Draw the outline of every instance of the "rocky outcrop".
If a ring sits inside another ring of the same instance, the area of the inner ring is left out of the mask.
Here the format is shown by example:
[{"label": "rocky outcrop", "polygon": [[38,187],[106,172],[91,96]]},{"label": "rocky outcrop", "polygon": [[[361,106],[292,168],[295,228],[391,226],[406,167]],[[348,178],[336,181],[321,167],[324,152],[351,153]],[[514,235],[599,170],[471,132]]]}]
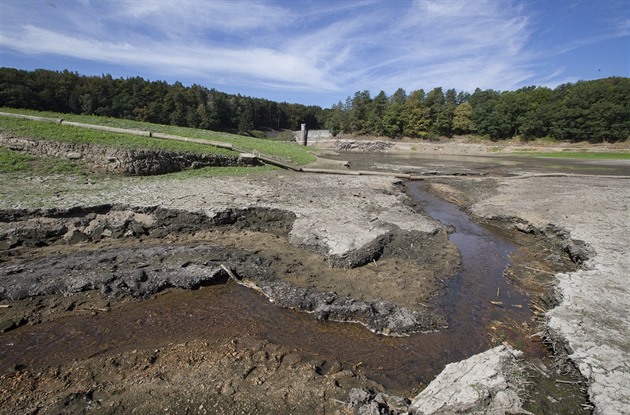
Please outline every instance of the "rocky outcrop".
[{"label": "rocky outcrop", "polygon": [[490,414],[525,413],[521,408],[522,403],[518,393],[522,375],[516,360],[523,355],[509,346],[499,346],[463,361],[450,364],[418,395],[412,401],[409,410],[412,414],[421,415],[472,414]]},{"label": "rocky outcrop", "polygon": [[52,141],[13,137],[0,135],[0,145],[16,151],[38,156],[57,157],[63,157],[73,160],[85,160],[91,171],[139,176],[156,175],[176,172],[192,168],[227,166],[253,165],[260,163],[255,159],[228,155],[212,154],[184,153],[162,150],[117,148],[94,144]]}]

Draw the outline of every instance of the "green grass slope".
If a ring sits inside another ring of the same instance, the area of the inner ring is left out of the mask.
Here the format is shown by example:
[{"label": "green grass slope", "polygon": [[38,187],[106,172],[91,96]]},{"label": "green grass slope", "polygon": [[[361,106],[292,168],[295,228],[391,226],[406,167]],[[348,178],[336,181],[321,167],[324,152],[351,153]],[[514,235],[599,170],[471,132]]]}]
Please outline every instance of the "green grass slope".
[{"label": "green grass slope", "polygon": [[[0,108],[1,112],[62,119],[68,121],[111,127],[153,132],[216,141],[226,143],[247,151],[260,153],[272,158],[298,165],[305,165],[314,161],[315,157],[308,149],[295,143],[282,142],[242,136],[234,134],[182,127],[163,125],[137,121],[104,117],[44,112],[29,110],[19,110],[8,108]],[[68,141],[79,141],[128,148],[145,148],[192,152],[227,154],[235,154],[228,150],[202,144],[166,140],[148,137],[86,129],[68,125],[24,120],[5,116],[0,118],[0,131],[20,136],[42,139],[48,139]]]}]

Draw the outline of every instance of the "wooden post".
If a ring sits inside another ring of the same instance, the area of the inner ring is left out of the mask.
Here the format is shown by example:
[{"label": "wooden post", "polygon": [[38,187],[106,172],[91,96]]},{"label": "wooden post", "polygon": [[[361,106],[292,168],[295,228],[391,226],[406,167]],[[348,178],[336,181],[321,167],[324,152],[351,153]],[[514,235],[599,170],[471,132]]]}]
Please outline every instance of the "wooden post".
[{"label": "wooden post", "polygon": [[305,123],[302,123],[301,126],[301,130],[300,134],[301,142],[302,145],[307,146],[307,141],[308,131]]}]

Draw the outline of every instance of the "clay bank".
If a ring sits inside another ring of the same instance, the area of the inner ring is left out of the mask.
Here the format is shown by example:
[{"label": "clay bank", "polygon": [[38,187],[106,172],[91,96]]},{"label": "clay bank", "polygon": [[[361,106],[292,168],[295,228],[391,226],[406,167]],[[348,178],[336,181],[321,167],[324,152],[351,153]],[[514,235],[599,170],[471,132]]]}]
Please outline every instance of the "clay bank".
[{"label": "clay bank", "polygon": [[[193,299],[180,296],[172,287],[193,288],[220,298],[227,278],[260,292],[278,305],[330,321],[358,322],[372,331],[393,336],[442,330],[449,322],[434,305],[460,267],[460,254],[448,237],[451,230],[413,204],[399,180],[391,177],[312,175],[282,172],[246,177],[196,178],[105,178],[12,176],[1,185],[2,268],[0,276],[3,320],[19,327],[3,335],[2,369],[0,384],[2,407],[34,413],[115,413],[189,410],[197,413],[241,412],[288,413],[517,413],[526,411],[528,366],[523,363],[523,352],[504,344],[448,366],[428,385],[408,385],[404,395],[386,390],[387,379],[378,379],[375,368],[362,369],[362,362],[326,358],[320,349],[304,355],[305,346],[275,340],[279,337],[258,330],[257,316],[238,321],[239,331],[230,330],[231,315],[219,309],[204,318],[225,329],[223,336],[209,331],[201,338],[185,331],[156,344],[137,338],[121,348],[112,343],[71,359],[21,361],[14,347],[37,333],[36,326],[71,319],[100,319],[118,312],[135,316],[129,331],[155,323],[159,330],[159,314],[166,303],[174,304],[172,313]],[[595,413],[626,413],[630,381],[627,307],[630,302],[625,285],[629,193],[626,179],[604,177],[515,177],[434,179],[430,187],[469,209],[476,218],[501,222],[519,232],[553,240],[582,267],[569,273],[543,272],[556,287],[540,335],[580,369]],[[91,339],[83,323],[67,320],[72,334]],[[154,311],[132,311],[141,304],[156,304]],[[315,344],[318,339],[295,331],[290,337],[306,336]],[[32,391],[28,398],[10,391]],[[196,312],[181,317],[195,321]],[[547,368],[537,368],[550,378]]]}]

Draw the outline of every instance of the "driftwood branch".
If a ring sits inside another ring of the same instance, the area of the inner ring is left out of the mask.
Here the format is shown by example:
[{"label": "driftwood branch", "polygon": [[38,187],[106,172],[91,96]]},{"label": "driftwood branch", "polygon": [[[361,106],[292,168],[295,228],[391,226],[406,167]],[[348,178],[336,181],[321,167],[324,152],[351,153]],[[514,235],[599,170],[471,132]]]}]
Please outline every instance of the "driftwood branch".
[{"label": "driftwood branch", "polygon": [[220,267],[233,279],[237,281],[239,280],[233,272],[223,264],[221,264]]}]

